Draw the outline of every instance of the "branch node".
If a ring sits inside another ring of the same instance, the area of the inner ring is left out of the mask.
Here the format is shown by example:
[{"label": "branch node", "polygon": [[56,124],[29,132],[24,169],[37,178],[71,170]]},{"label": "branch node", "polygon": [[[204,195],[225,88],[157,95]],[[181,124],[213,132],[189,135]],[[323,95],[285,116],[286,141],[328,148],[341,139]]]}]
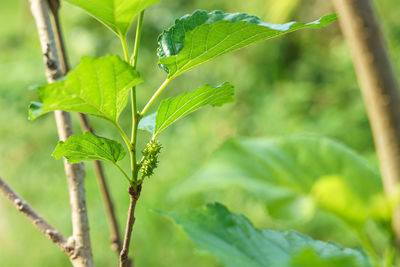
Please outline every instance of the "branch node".
[{"label": "branch node", "polygon": [[110,238],[110,246],[111,250],[116,251],[118,251],[120,246],[119,239],[116,237],[114,236]]},{"label": "branch node", "polygon": [[65,246],[65,250],[68,255],[68,256],[72,257],[72,256],[75,252],[75,240],[72,236],[70,237],[69,237],[67,241]]},{"label": "branch node", "polygon": [[25,205],[24,206],[24,202],[20,199],[19,200],[18,198],[14,200],[14,203],[16,207],[19,211],[22,211],[23,210]]},{"label": "branch node", "polygon": [[45,58],[45,63],[48,69],[52,71],[58,71],[57,64],[54,60],[52,60],[50,53],[51,52],[50,48],[50,44],[48,43],[47,42],[47,47],[45,53],[43,54]]}]

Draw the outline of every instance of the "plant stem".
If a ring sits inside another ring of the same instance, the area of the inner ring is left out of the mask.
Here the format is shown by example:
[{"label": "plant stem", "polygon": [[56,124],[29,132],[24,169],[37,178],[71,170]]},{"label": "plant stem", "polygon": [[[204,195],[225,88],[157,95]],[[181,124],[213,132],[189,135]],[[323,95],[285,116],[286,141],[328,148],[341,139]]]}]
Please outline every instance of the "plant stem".
[{"label": "plant stem", "polygon": [[115,163],[114,163],[117,168],[122,172],[124,176],[128,181],[130,185],[131,185],[133,181],[132,180],[129,176],[116,161]]},{"label": "plant stem", "polygon": [[[396,197],[396,189],[400,181],[400,91],[396,76],[392,68],[387,50],[385,41],[374,11],[372,1],[368,0],[334,0],[333,4],[339,16],[339,22],[345,38],[352,54],[353,62],[358,79],[372,131],[375,145],[380,165],[381,175],[384,188],[386,194],[389,198]],[[398,206],[393,208],[392,221],[392,228],[396,235],[396,245],[400,249],[400,207]]]},{"label": "plant stem", "polygon": [[137,25],[136,32],[134,50],[131,59],[131,64],[136,70],[137,63],[138,53],[140,42],[142,27],[143,24],[144,10],[139,14]]},{"label": "plant stem", "polygon": [[132,107],[132,125],[131,140],[131,144],[132,148],[130,152],[131,164],[131,168],[133,180],[134,183],[137,184],[137,170],[136,172],[137,167],[136,158],[136,146],[137,128],[139,120],[139,118],[136,105],[136,87],[133,87],[131,91]]},{"label": "plant stem", "polygon": [[153,103],[156,99],[166,87],[171,81],[173,79],[167,78],[162,84],[157,91],[156,91],[148,102],[143,109],[140,114],[141,117],[143,117],[148,110],[149,108]]},{"label": "plant stem", "polygon": [[127,267],[128,265],[128,258],[129,248],[131,237],[133,227],[135,220],[135,216],[134,216],[136,204],[138,199],[139,199],[141,190],[141,185],[139,185],[136,190],[132,187],[129,187],[130,203],[129,207],[125,234],[123,246],[120,256],[120,267]]},{"label": "plant stem", "polygon": [[120,134],[126,145],[129,151],[133,150],[132,149],[132,146],[127,135],[126,134],[119,125],[120,124],[116,123],[112,122],[115,126]]},{"label": "plant stem", "polygon": [[[118,130],[127,147],[129,151],[131,163],[131,169],[132,167],[132,161],[136,160],[135,159],[135,154],[134,147],[129,140],[126,134],[119,125],[118,123],[113,123]],[[136,180],[133,177],[131,179],[122,168],[116,163],[115,164],[121,171],[124,175],[127,180],[128,180],[130,185],[135,187],[135,190],[137,186],[134,181]]]},{"label": "plant stem", "polygon": [[69,65],[67,57],[66,48],[63,37],[60,24],[59,13],[60,4],[59,0],[48,0],[50,10],[51,10],[54,20],[54,32],[55,38],[59,46],[59,52],[61,68],[63,72],[65,76],[69,70]]},{"label": "plant stem", "polygon": [[121,42],[124,55],[124,57],[125,61],[129,63],[129,54],[126,40],[125,36],[124,36],[121,34],[119,34],[119,37]]},{"label": "plant stem", "polygon": [[42,217],[21,197],[0,177],[0,191],[17,209],[31,221],[35,228],[36,228],[52,241],[56,245],[69,256],[73,252],[74,248],[71,244],[68,244],[68,239],[61,233],[51,225]]},{"label": "plant stem", "polygon": [[[73,265],[77,267],[89,267],[93,266],[93,258],[90,239],[89,225],[88,221],[84,181],[84,177],[85,173],[83,164],[70,164],[64,159],[64,163],[68,186],[70,200],[72,227],[73,233],[72,238],[74,245],[73,252],[68,256]],[[49,2],[42,0],[30,0],[30,6],[38,30],[40,42],[46,68],[47,81],[51,83],[62,76],[61,65],[51,19],[50,14]],[[72,133],[72,125],[69,113],[61,111],[54,111],[60,141],[65,141]]]},{"label": "plant stem", "polygon": [[[137,173],[136,150],[137,128],[140,118],[137,110],[136,95],[136,87],[132,87],[131,93],[132,113],[132,124],[131,139],[131,143],[133,150],[131,156],[131,166],[133,181],[137,186]],[[142,29],[144,13],[144,9],[139,15],[137,24],[134,49],[131,60],[131,64],[136,71],[137,64],[138,54],[140,42],[140,38]]]},{"label": "plant stem", "polygon": [[104,173],[103,166],[100,161],[94,161],[94,168],[101,193],[103,201],[108,222],[110,234],[110,242],[111,246],[110,246],[112,250],[119,254],[120,250],[121,250],[122,246],[119,228],[117,218],[115,213],[116,213],[113,202],[111,198],[111,195],[108,188]]},{"label": "plant stem", "polygon": [[[93,163],[96,176],[99,186],[108,222],[110,233],[110,237],[111,249],[119,254],[122,246],[121,241],[118,224],[116,216],[113,202],[109,191],[104,172],[103,166],[101,161],[95,160]],[[50,0],[49,2],[51,11],[53,15],[54,21],[54,34],[59,46],[59,51],[61,68],[65,76],[69,71],[69,65],[67,57],[67,53],[61,28],[59,16],[59,10],[60,4],[58,0]],[[90,124],[87,116],[82,113],[78,113],[78,117],[80,122],[81,128],[83,132],[89,132],[94,133],[94,131]]]},{"label": "plant stem", "polygon": [[[120,266],[127,267],[134,264],[130,262],[128,256],[129,252],[129,248],[132,232],[133,227],[135,220],[134,213],[137,201],[140,195],[141,185],[138,186],[137,182],[137,178],[138,170],[136,160],[136,148],[137,128],[140,118],[137,110],[136,97],[136,87],[132,87],[131,92],[132,125],[131,137],[130,144],[130,154],[132,177],[132,181],[130,181],[131,186],[129,187],[130,203],[127,220],[124,240],[123,247],[120,253]],[[136,32],[134,50],[131,61],[132,66],[136,71],[140,39],[142,27],[143,22],[144,10],[140,14],[138,20]],[[129,58],[127,58],[126,42],[123,42],[123,46],[126,60],[129,61]]]},{"label": "plant stem", "polygon": [[[104,205],[107,217],[110,233],[110,237],[111,249],[119,254],[122,247],[120,233],[114,206],[107,184],[102,162],[97,160],[96,159],[93,163],[96,176],[98,182]],[[94,133],[94,132],[90,124],[86,115],[78,112],[78,116],[81,126],[83,132],[90,132]]]}]

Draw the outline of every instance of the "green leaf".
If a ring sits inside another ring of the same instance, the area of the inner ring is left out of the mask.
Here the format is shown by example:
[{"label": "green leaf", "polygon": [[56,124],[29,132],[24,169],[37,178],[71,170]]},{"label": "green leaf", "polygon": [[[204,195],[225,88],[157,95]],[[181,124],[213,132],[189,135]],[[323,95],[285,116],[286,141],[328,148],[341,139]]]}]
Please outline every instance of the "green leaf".
[{"label": "green leaf", "polygon": [[155,130],[156,120],[157,113],[155,112],[141,119],[138,125],[138,129],[150,132],[152,134],[154,134]]},{"label": "green leaf", "polygon": [[106,119],[116,124],[120,114],[127,104],[129,96],[130,88],[143,81],[135,70],[127,63],[123,61],[117,56],[109,56],[98,58],[83,57],[79,65],[75,68],[64,78],[54,83],[41,86],[37,88],[42,104],[35,102],[30,105],[30,118],[34,119],[41,115],[55,110],[74,111],[98,116]]},{"label": "green leaf", "polygon": [[[278,267],[301,266],[372,266],[364,252],[355,249],[343,248],[336,244],[330,242],[328,243],[315,240],[308,236],[292,230],[286,231],[280,231],[255,228],[249,220],[242,215],[233,214],[226,209],[223,205],[216,203],[197,210],[184,212],[158,212],[172,218],[176,223],[181,225],[198,247],[209,252],[218,258],[218,260],[226,266],[233,267],[252,266],[280,266]],[[321,263],[321,265],[314,265],[311,263]]]},{"label": "green leaf", "polygon": [[[366,263],[355,262],[351,257],[345,257],[347,256],[341,257],[342,256],[327,258],[323,258],[318,256],[316,252],[312,249],[305,249],[298,253],[292,258],[291,263],[291,267],[308,267],[312,266],[329,267],[344,267],[367,266],[371,266],[373,265],[366,260],[362,260]],[[348,249],[344,249],[344,254],[348,253]]]},{"label": "green leaf", "polygon": [[169,73],[168,77],[173,78],[201,64],[228,53],[237,50],[253,43],[282,35],[287,33],[306,28],[321,28],[331,23],[337,19],[335,14],[328,15],[309,23],[290,22],[283,24],[274,24],[262,22],[258,17],[249,15],[244,13],[225,13],[221,11],[215,11],[208,13],[203,10],[197,10],[193,14],[184,16],[176,21],[174,26],[160,35],[158,39],[159,46],[158,51],[159,63],[162,68]]},{"label": "green leaf", "polygon": [[112,30],[115,34],[119,35],[126,36],[126,35],[133,20],[141,11],[154,4],[161,0],[65,0],[83,9],[95,18]]},{"label": "green leaf", "polygon": [[97,136],[89,132],[85,132],[87,133],[73,135],[64,142],[60,141],[51,155],[57,159],[60,159],[61,157],[65,157],[69,163],[78,163],[82,161],[98,160],[107,161],[114,163],[118,161],[123,159],[126,153],[122,145],[116,141],[112,140],[102,137]]},{"label": "green leaf", "polygon": [[215,87],[208,85],[204,85],[197,89],[189,93],[184,93],[176,97],[163,100],[158,107],[154,132],[154,136],[156,136],[177,120],[184,117],[200,108],[201,108],[207,105],[216,106],[221,106],[226,103],[232,102],[234,99],[233,94],[234,96],[233,86],[228,83]]},{"label": "green leaf", "polygon": [[339,217],[348,223],[360,228],[368,218],[390,221],[390,206],[383,196],[383,190],[378,171],[370,166],[366,161],[347,147],[329,139],[312,136],[293,136],[282,138],[256,139],[240,138],[227,141],[211,158],[207,164],[191,177],[174,188],[173,195],[181,197],[188,194],[239,187],[266,204],[269,213],[273,218],[293,222],[300,222],[310,220],[318,209],[329,212]]}]

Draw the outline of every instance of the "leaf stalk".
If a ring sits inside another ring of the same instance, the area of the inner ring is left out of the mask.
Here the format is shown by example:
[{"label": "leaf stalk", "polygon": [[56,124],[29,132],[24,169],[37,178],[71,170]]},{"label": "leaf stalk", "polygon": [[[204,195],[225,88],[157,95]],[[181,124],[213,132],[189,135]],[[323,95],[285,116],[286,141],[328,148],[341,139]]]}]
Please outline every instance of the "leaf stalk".
[{"label": "leaf stalk", "polygon": [[132,180],[128,175],[116,161],[115,163],[114,163],[117,168],[123,173],[124,177],[128,180],[129,184],[132,184],[133,181]]},{"label": "leaf stalk", "polygon": [[121,43],[124,55],[124,60],[128,62],[129,62],[129,55],[128,48],[126,40],[126,37],[124,35],[120,34],[119,35],[119,36]]},{"label": "leaf stalk", "polygon": [[143,23],[144,13],[144,9],[139,15],[137,24],[135,40],[134,50],[130,61],[132,66],[136,69],[137,65],[138,52],[140,43],[142,29]]},{"label": "leaf stalk", "polygon": [[149,101],[148,102],[143,109],[140,114],[141,117],[143,117],[150,107],[154,102],[157,98],[167,86],[171,81],[172,80],[171,78],[167,78],[157,90],[153,95]]}]

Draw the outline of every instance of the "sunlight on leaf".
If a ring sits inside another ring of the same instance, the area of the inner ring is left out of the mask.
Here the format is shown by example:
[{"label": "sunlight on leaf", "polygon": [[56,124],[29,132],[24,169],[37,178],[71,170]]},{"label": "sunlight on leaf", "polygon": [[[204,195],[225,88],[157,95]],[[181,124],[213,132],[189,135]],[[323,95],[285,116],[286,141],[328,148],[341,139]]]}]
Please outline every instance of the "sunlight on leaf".
[{"label": "sunlight on leaf", "polygon": [[126,35],[133,20],[141,11],[154,4],[161,0],[66,0],[66,1],[83,9],[87,12],[92,16],[104,24],[116,34],[119,35],[126,36]]},{"label": "sunlight on leaf", "polygon": [[328,15],[309,23],[301,23],[293,21],[283,24],[275,24],[262,22],[258,17],[242,13],[225,13],[221,11],[215,11],[208,13],[203,10],[197,10],[193,14],[184,16],[180,19],[176,20],[175,25],[160,35],[158,39],[159,46],[158,50],[159,62],[161,68],[168,72],[168,77],[173,78],[197,66],[220,56],[239,49],[259,41],[268,39],[301,29],[310,28],[321,28],[333,22],[337,19],[335,14]]},{"label": "sunlight on leaf", "polygon": [[234,99],[233,94],[234,96],[233,86],[228,83],[215,87],[208,85],[204,85],[197,89],[189,93],[184,93],[176,97],[166,99],[161,102],[157,110],[156,121],[154,132],[155,137],[159,135],[165,129],[176,121],[203,107],[208,105],[215,106],[221,106],[226,103],[232,102]]},{"label": "sunlight on leaf", "polygon": [[84,161],[97,160],[108,161],[114,163],[118,161],[123,159],[126,153],[122,145],[116,141],[112,140],[102,137],[97,136],[89,132],[85,132],[87,133],[73,135],[64,142],[60,140],[52,155],[54,157],[57,159],[64,157],[68,160],[69,163],[78,163]]},{"label": "sunlight on leaf", "polygon": [[117,124],[119,116],[127,104],[131,87],[137,85],[143,81],[139,76],[138,72],[133,69],[130,65],[123,61],[117,56],[110,55],[100,58],[83,57],[79,65],[68,73],[68,75],[62,79],[51,84],[44,85],[37,88],[42,103],[33,102],[30,106],[30,118],[34,119],[46,113],[57,110],[74,111],[93,115],[104,118]]}]

